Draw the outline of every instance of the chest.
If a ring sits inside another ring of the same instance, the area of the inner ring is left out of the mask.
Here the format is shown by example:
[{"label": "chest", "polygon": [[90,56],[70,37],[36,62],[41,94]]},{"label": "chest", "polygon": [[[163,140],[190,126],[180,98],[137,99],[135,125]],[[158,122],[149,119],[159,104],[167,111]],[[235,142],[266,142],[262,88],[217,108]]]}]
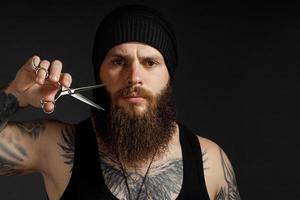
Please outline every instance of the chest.
[{"label": "chest", "polygon": [[145,176],[146,173],[141,171],[134,171],[126,172],[115,166],[109,164],[103,160],[100,161],[102,173],[105,183],[112,194],[119,199],[129,200],[142,199],[163,199],[167,200],[176,199],[180,192],[182,186],[183,180],[183,164],[182,159],[171,159],[161,164],[155,165],[149,168],[148,174]]}]

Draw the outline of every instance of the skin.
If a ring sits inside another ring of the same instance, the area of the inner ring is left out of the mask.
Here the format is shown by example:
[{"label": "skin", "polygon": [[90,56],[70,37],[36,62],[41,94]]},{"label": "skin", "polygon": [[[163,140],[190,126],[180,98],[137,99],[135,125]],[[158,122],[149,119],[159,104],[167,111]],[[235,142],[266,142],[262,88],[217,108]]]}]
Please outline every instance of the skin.
[{"label": "skin", "polygon": [[[106,87],[111,96],[112,96],[119,90],[127,86],[141,87],[151,92],[153,96],[156,96],[166,85],[169,79],[169,74],[162,55],[154,48],[145,44],[135,43],[126,43],[117,46],[111,49],[104,60],[99,73],[100,78],[107,87]],[[112,104],[116,104],[126,109],[130,103],[139,102],[135,104],[137,110],[140,112],[145,112],[147,105],[145,99],[137,97],[117,99],[117,102],[113,101]]]},{"label": "skin", "polygon": [[[39,120],[27,122],[7,122],[0,131],[0,175],[20,175],[39,171],[43,176],[46,189],[51,200],[58,200],[63,193],[71,177],[74,157],[74,126],[54,120]],[[112,96],[119,90],[131,84],[137,87],[143,87],[149,91],[155,96],[165,87],[169,79],[168,71],[160,52],[150,46],[139,43],[125,43],[111,48],[102,65],[99,76],[106,85],[107,89]],[[40,99],[53,100],[57,90],[57,80],[67,87],[71,85],[72,79],[70,74],[62,72],[62,62],[58,60],[53,61],[41,60],[37,55],[27,61],[18,72],[15,78],[4,92],[15,95],[21,107],[30,106],[40,108]],[[240,199],[237,188],[233,169],[227,156],[219,146],[210,140],[197,136],[202,148],[202,156],[204,164],[205,183],[209,194],[210,199],[227,200]],[[182,153],[180,147],[178,125],[165,153],[155,157],[149,175],[153,182],[160,185],[159,191],[165,194],[164,189],[171,192],[165,199],[175,199],[180,190],[182,182]],[[144,99],[133,95],[129,98],[113,99],[112,103],[121,107],[126,110],[131,109],[141,114],[147,110],[148,102]],[[110,172],[120,177],[120,169],[103,145],[98,145],[102,164],[104,177]],[[137,167],[125,166],[127,172],[131,174],[130,178],[133,188],[138,185],[140,179],[145,173],[150,161],[148,161]],[[108,177],[105,181],[115,195],[121,199],[129,199],[124,185],[116,188]],[[40,69],[36,75],[32,62],[49,70],[49,78],[46,78],[46,72]],[[50,112],[55,107],[50,103],[46,103],[45,109]],[[172,184],[166,184],[171,176],[175,177]],[[148,188],[154,187],[150,182],[146,182]],[[156,177],[165,177],[160,183]]]}]

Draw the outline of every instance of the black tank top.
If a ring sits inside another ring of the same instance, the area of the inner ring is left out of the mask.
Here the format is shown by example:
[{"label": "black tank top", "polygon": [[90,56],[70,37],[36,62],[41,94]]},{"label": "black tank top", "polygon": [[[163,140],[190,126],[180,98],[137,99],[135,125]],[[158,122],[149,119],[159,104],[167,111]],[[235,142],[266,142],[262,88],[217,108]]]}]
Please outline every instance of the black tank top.
[{"label": "black tank top", "polygon": [[[74,164],[71,178],[60,200],[118,200],[110,191],[105,182],[98,159],[98,155],[96,137],[92,127],[92,123],[90,118],[82,121],[76,125],[75,142],[75,149]],[[176,200],[209,200],[209,196],[206,187],[204,178],[201,148],[196,135],[191,132],[188,128],[179,123],[179,128],[180,142],[182,150],[183,168],[183,182],[181,190]]]}]

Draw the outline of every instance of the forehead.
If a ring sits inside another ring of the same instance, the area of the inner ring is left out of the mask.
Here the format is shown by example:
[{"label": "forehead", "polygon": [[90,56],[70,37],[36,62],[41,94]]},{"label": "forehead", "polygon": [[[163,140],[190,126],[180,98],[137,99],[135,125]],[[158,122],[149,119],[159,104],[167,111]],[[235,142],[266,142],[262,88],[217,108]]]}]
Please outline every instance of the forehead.
[{"label": "forehead", "polygon": [[126,56],[127,55],[137,54],[143,56],[156,56],[163,57],[161,53],[158,50],[151,46],[147,44],[136,42],[127,42],[115,46],[109,50],[108,55],[113,55],[117,54]]}]

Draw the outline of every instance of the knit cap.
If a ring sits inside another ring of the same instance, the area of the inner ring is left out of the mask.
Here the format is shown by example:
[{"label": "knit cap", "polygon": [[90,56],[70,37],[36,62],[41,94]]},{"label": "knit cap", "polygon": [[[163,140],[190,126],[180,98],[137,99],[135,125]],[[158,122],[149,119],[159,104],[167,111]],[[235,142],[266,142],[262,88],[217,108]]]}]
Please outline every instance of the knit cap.
[{"label": "knit cap", "polygon": [[127,42],[139,42],[150,45],[159,51],[163,55],[170,77],[171,82],[174,79],[175,71],[178,61],[176,40],[174,32],[170,25],[162,15],[155,9],[142,5],[127,5],[118,8],[109,13],[102,21],[99,26],[96,33],[94,43],[92,57],[92,62],[93,62],[95,78],[97,82],[101,82],[99,79],[99,69],[108,51],[115,46]]}]

